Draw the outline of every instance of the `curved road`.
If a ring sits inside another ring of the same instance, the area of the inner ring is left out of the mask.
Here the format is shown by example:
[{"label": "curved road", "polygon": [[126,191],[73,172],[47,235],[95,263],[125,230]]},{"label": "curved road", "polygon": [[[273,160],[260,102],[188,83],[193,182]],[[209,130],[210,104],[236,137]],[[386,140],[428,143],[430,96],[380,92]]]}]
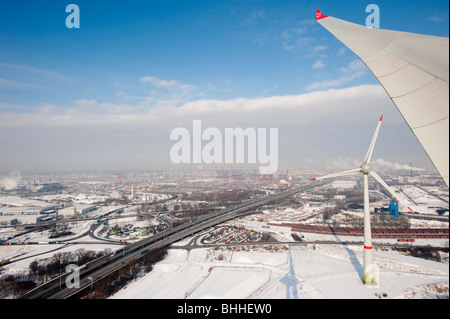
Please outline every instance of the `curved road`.
[{"label": "curved road", "polygon": [[[95,282],[115,271],[132,261],[139,258],[149,250],[166,246],[195,234],[226,221],[246,215],[248,211],[265,204],[273,200],[300,192],[301,188],[294,188],[289,190],[260,198],[250,200],[245,202],[231,210],[222,210],[215,213],[200,217],[193,223],[186,223],[169,229],[164,232],[140,241],[129,245],[113,253],[104,256],[98,259],[84,265],[79,268],[80,288],[64,288],[60,290],[60,283],[65,281],[66,277],[71,274],[65,274],[50,281],[36,288],[20,297],[22,299],[46,298],[57,299],[62,299],[74,296]],[[308,186],[311,188],[319,186],[318,184]]]}]

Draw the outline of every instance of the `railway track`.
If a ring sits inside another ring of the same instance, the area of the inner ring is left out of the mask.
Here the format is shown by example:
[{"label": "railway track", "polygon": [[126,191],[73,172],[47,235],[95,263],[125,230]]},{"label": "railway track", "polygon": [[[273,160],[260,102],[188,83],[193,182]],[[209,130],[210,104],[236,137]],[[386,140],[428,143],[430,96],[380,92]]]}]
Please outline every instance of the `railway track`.
[{"label": "railway track", "polygon": [[[416,228],[372,228],[372,238],[394,238],[401,239],[405,238],[418,239],[422,238],[433,239],[449,239],[449,228],[426,228],[422,229]],[[267,225],[291,227],[291,231],[298,232],[316,233],[319,234],[345,236],[363,236],[363,228],[339,227],[327,226],[307,225],[303,225],[291,223],[270,223]]]}]

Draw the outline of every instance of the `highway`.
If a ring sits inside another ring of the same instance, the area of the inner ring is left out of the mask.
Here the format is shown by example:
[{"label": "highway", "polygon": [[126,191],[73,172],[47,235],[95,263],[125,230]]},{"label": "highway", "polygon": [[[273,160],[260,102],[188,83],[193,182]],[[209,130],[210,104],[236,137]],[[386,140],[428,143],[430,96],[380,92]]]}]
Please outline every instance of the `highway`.
[{"label": "highway", "polygon": [[56,299],[65,299],[75,296],[94,283],[124,266],[130,262],[141,257],[147,251],[162,247],[171,245],[173,243],[232,219],[247,215],[249,211],[279,198],[292,195],[305,189],[319,186],[319,183],[301,188],[294,188],[275,194],[256,199],[248,200],[231,209],[226,209],[200,217],[192,223],[186,223],[173,228],[170,228],[163,232],[132,244],[130,244],[117,251],[99,258],[84,265],[79,267],[80,288],[68,288],[65,284],[66,277],[71,273],[64,274],[44,284],[37,287],[20,297],[20,299],[37,299],[41,298]]}]

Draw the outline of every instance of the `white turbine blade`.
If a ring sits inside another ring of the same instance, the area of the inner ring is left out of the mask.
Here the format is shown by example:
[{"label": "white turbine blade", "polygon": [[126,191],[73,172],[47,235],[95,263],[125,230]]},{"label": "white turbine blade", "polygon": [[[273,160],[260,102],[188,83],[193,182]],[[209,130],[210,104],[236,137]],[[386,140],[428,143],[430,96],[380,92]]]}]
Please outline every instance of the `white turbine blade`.
[{"label": "white turbine blade", "polygon": [[318,10],[316,16],[316,21],[320,24],[358,56],[371,71],[383,87],[416,137],[438,171],[448,188],[449,182],[449,38],[389,30],[385,30],[378,28],[369,28],[364,25],[359,25],[325,15]]},{"label": "white turbine blade", "polygon": [[319,180],[336,177],[345,176],[354,174],[362,172],[360,168],[356,168],[358,169],[354,169],[337,173],[327,175],[311,179],[312,181]]},{"label": "white turbine blade", "polygon": [[396,194],[394,190],[387,185],[376,172],[372,171],[369,174],[381,184],[391,195],[398,203],[402,208],[402,209],[406,209],[411,212],[414,212],[412,208],[410,207],[408,203],[406,203],[399,198]]},{"label": "white turbine blade", "polygon": [[393,189],[388,186],[376,172],[372,171],[370,171],[369,174],[376,180],[390,193],[392,197],[398,201],[400,201],[399,200]]},{"label": "white turbine blade", "polygon": [[382,115],[378,123],[373,137],[369,148],[364,160],[364,162],[365,164],[369,164],[372,156],[373,151],[376,141],[380,128],[383,117]]}]

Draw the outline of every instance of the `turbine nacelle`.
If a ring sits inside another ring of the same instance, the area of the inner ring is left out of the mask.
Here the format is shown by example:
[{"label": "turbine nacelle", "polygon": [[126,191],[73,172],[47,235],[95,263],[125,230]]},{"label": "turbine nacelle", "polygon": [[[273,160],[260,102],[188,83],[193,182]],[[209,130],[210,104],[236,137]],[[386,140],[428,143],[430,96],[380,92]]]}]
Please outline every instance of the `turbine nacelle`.
[{"label": "turbine nacelle", "polygon": [[365,174],[369,174],[371,172],[371,168],[369,164],[367,163],[363,163],[360,167],[362,173]]}]

